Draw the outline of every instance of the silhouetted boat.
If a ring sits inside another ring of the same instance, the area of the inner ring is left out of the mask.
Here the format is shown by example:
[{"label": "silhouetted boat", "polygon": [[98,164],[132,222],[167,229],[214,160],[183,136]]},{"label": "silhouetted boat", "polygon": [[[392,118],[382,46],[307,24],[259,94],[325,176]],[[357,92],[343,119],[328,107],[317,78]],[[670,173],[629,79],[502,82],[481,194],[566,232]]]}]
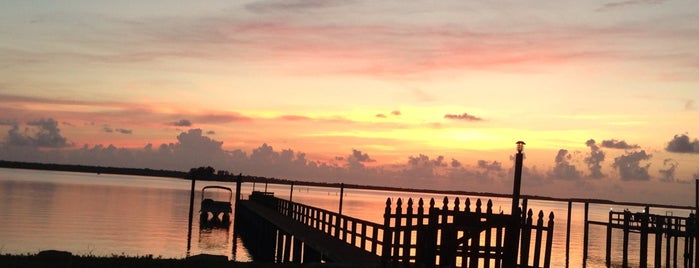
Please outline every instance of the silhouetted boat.
[{"label": "silhouetted boat", "polygon": [[[200,228],[229,228],[232,210],[231,200],[232,202],[232,192],[231,188],[220,186],[207,186],[202,188],[202,197],[200,213]],[[210,193],[212,189],[222,190],[228,192],[228,200],[214,200]]]}]

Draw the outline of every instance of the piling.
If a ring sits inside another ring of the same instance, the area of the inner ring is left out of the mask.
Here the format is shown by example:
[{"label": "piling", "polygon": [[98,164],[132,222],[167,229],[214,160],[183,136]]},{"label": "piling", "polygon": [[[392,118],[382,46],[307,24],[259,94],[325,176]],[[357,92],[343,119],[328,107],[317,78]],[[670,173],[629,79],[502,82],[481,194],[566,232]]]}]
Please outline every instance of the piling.
[{"label": "piling", "polygon": [[589,217],[589,202],[586,201],[584,204],[584,227],[583,248],[583,267],[586,267],[586,263],[588,255],[589,234],[589,225],[588,221]]},{"label": "piling", "polygon": [[190,199],[189,210],[188,225],[187,246],[187,256],[188,258],[190,253],[191,247],[191,237],[192,231],[193,211],[194,195],[195,187],[195,183],[196,179],[193,175],[191,179]]},{"label": "piling", "polygon": [[572,201],[568,200],[567,221],[566,242],[566,250],[565,248],[566,256],[566,267],[569,267],[570,246],[570,242],[571,222],[571,217]]}]

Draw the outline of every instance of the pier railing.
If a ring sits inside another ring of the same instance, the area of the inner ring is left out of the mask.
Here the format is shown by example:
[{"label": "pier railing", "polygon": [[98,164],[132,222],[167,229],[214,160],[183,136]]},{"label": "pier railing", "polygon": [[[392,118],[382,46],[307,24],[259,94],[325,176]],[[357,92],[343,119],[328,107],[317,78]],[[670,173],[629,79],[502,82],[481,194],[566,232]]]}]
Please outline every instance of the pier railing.
[{"label": "pier railing", "polygon": [[384,226],[379,224],[314,207],[274,197],[273,195],[261,193],[253,193],[249,199],[264,204],[269,207],[275,209],[281,214],[305,225],[334,237],[349,244],[375,254],[380,255],[384,242],[380,239],[384,234]]},{"label": "pier railing", "polygon": [[402,199],[397,199],[393,209],[391,198],[387,199],[384,214],[384,224],[379,224],[275,197],[270,194],[255,192],[248,199],[257,202],[275,210],[282,215],[358,248],[381,256],[384,262],[399,263],[406,265],[419,264],[425,267],[501,267],[505,253],[506,243],[519,242],[519,259],[520,267],[550,267],[553,232],[553,212],[545,221],[543,211],[538,212],[536,220],[532,209],[520,217],[521,234],[519,241],[506,241],[504,236],[506,228],[511,225],[512,215],[492,212],[492,201],[489,200],[484,208],[479,198],[472,211],[470,199],[466,199],[462,206],[458,197],[451,205],[445,196],[441,208],[435,206],[435,200],[431,199],[428,207],[421,198],[415,207],[412,199],[408,199],[404,209]]},{"label": "pier railing", "polygon": [[[606,264],[609,266],[612,262],[611,250],[612,246],[612,229],[621,229],[623,233],[622,248],[622,266],[627,267],[629,263],[628,257],[629,253],[629,237],[630,233],[638,233],[640,238],[639,265],[646,268],[648,260],[648,242],[649,234],[652,234],[654,238],[654,266],[677,267],[679,254],[678,248],[679,240],[683,240],[683,250],[684,254],[682,256],[684,267],[693,267],[693,262],[694,242],[696,230],[696,221],[695,214],[691,214],[687,217],[682,217],[667,215],[657,215],[649,213],[649,209],[647,206],[643,212],[633,212],[626,210],[618,212],[614,211],[609,211],[609,219],[607,223],[599,222],[590,222],[591,224],[606,225]],[[665,240],[665,247],[663,250],[663,240]]]}]

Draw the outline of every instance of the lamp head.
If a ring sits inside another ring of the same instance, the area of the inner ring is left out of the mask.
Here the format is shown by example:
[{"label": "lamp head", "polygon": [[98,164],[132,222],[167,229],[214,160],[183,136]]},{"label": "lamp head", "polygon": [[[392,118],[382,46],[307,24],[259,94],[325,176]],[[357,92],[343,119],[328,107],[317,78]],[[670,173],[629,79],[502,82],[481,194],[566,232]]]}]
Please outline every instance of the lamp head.
[{"label": "lamp head", "polygon": [[524,147],[524,146],[526,143],[522,141],[518,141],[516,142],[517,146],[517,150],[519,154],[520,153],[523,151]]}]

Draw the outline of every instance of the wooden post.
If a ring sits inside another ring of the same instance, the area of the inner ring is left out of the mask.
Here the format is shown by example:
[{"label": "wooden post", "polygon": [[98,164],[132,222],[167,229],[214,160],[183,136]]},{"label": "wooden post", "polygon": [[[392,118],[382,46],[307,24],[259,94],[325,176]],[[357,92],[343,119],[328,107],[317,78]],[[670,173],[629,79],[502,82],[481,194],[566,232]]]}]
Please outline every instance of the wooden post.
[{"label": "wooden post", "polygon": [[188,224],[187,246],[187,252],[186,254],[188,258],[190,254],[191,244],[192,225],[193,217],[193,208],[195,188],[195,183],[196,179],[192,174],[191,181],[190,198]]},{"label": "wooden post", "polygon": [[607,267],[611,267],[611,253],[612,233],[612,227],[613,213],[612,209],[610,209],[606,233],[606,243],[605,258],[605,262]]},{"label": "wooden post", "polygon": [[292,202],[293,200],[294,183],[295,182],[291,182],[290,188],[290,192],[289,201]]},{"label": "wooden post", "polygon": [[629,229],[630,213],[628,210],[624,212],[623,233],[623,248],[622,267],[628,267],[628,252],[629,246],[628,248],[629,240],[629,234],[630,230]]},{"label": "wooden post", "polygon": [[[695,220],[694,222],[695,226],[694,227],[695,243],[699,243],[699,180],[698,178],[695,183]],[[695,268],[699,268],[699,244],[694,248],[694,262],[695,260],[694,266]]]},{"label": "wooden post", "polygon": [[648,239],[648,226],[649,210],[649,206],[646,206],[641,217],[640,240],[640,248],[639,256],[640,264],[639,262],[640,267],[647,267]]},{"label": "wooden post", "polygon": [[383,238],[382,241],[382,253],[381,255],[384,268],[389,266],[386,266],[392,261],[391,254],[391,249],[393,245],[392,242],[392,229],[390,225],[391,220],[391,199],[387,198],[384,214]]},{"label": "wooden post", "polygon": [[567,221],[566,242],[566,247],[565,251],[566,257],[566,267],[569,267],[570,247],[570,242],[571,236],[570,238],[571,226],[571,218],[572,200],[568,200],[567,217]]},{"label": "wooden post", "polygon": [[340,192],[339,209],[338,214],[342,215],[343,200],[344,192],[344,183],[341,183],[340,186]]},{"label": "wooden post", "polygon": [[236,181],[236,187],[235,202],[233,214],[234,221],[233,226],[233,231],[232,252],[234,261],[236,260],[237,246],[236,240],[237,240],[237,224],[239,217],[237,217],[238,215],[239,205],[241,198],[241,196],[242,172],[237,176]]},{"label": "wooden post", "polygon": [[523,164],[523,154],[522,154],[524,142],[519,140],[517,143],[517,152],[515,156],[515,170],[513,188],[511,212],[511,221],[506,231],[505,242],[506,240],[505,251],[505,255],[503,263],[503,267],[513,267],[517,266],[517,261],[520,235],[521,213],[519,208],[519,204],[521,185],[521,180]]},{"label": "wooden post", "polygon": [[584,205],[584,227],[583,248],[583,267],[586,267],[586,262],[588,255],[589,234],[589,226],[588,222],[589,216],[589,203],[587,200]]}]

